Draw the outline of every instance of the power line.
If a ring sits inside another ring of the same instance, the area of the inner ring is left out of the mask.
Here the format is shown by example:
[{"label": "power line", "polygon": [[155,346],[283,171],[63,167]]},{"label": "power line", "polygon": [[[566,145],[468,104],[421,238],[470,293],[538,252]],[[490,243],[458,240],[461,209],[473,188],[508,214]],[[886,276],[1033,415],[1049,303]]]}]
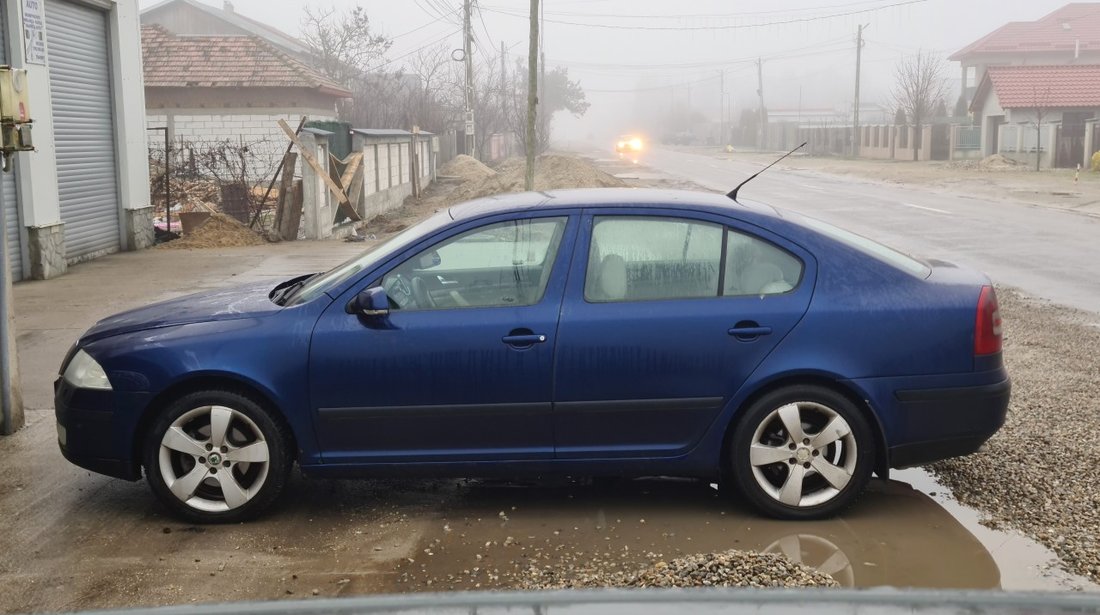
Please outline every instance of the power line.
[{"label": "power line", "polygon": [[[434,20],[413,29],[394,36],[389,37],[390,41],[398,39],[437,24],[439,23],[437,19],[432,19]],[[453,10],[451,14],[457,14],[461,9],[461,8]]]},{"label": "power line", "polygon": [[391,59],[371,69],[372,70],[378,70],[425,49],[442,42],[447,39],[462,32],[461,28],[457,30],[452,31],[437,39],[422,45],[406,53]]},{"label": "power line", "polygon": [[[677,70],[730,67],[740,64],[754,63],[761,56],[755,55],[748,57],[696,62],[659,64],[629,64],[595,63],[577,61],[547,60],[552,63],[566,66],[587,72],[620,72],[636,70],[651,72],[662,69]],[[765,60],[777,60],[797,58],[851,49],[850,39],[846,36],[811,45],[778,52],[769,56],[763,56]],[[837,44],[843,44],[841,48],[829,49]],[[813,53],[798,54],[804,51]]]},{"label": "power line", "polygon": [[[620,30],[679,31],[696,31],[735,30],[813,22],[868,13],[893,8],[924,3],[929,0],[904,0],[887,5],[811,17],[794,18],[755,24],[741,24],[694,26],[627,26],[611,24],[599,24],[550,19],[545,19],[546,22],[559,24],[593,28]],[[512,17],[523,18],[523,15],[505,11],[485,8],[485,10]]]},{"label": "power line", "polygon": [[[777,9],[773,10],[712,14],[684,14],[680,13],[672,14],[631,14],[591,13],[560,11],[550,11],[545,13],[553,16],[566,17],[587,17],[625,19],[717,19],[738,18],[779,14],[817,12],[840,8],[881,3],[889,0],[858,0],[860,1],[807,8]],[[490,6],[488,10],[509,11],[511,7]]]}]

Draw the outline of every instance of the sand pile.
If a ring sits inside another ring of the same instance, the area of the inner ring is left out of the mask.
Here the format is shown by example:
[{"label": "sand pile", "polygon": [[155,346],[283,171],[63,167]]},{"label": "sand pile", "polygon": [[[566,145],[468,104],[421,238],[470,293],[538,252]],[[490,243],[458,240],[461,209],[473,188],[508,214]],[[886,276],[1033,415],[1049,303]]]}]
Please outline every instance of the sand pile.
[{"label": "sand pile", "polygon": [[236,247],[258,245],[266,243],[263,237],[235,219],[221,213],[214,213],[204,223],[196,228],[189,234],[180,239],[161,244],[160,248],[183,249]]},{"label": "sand pile", "polygon": [[[541,191],[576,188],[627,187],[626,183],[597,169],[587,161],[576,157],[552,154],[539,157],[536,164],[535,191]],[[478,181],[465,182],[446,195],[446,201],[451,204],[497,194],[523,192],[525,188],[525,164],[521,159],[504,161],[495,174]]]},{"label": "sand pile", "polygon": [[947,163],[943,166],[950,168],[983,171],[1009,171],[1018,170],[1026,166],[1026,164],[999,154],[996,154],[980,160],[971,160],[955,161]]},{"label": "sand pile", "polygon": [[460,155],[445,164],[439,171],[440,178],[461,182],[482,181],[494,176],[498,173],[471,156]]}]

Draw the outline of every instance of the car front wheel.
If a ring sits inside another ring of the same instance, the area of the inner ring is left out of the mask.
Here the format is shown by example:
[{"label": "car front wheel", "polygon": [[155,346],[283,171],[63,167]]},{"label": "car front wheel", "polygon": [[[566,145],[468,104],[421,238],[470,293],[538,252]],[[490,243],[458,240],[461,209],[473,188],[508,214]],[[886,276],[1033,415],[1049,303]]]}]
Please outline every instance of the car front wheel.
[{"label": "car front wheel", "polygon": [[742,495],[765,514],[782,519],[814,519],[832,516],[855,501],[868,483],[874,464],[875,445],[871,429],[863,415],[846,397],[832,390],[815,386],[792,386],[766,394],[747,408],[736,426],[731,443],[732,476]]},{"label": "car front wheel", "polygon": [[189,521],[202,523],[235,522],[254,517],[270,506],[283,489],[291,466],[286,429],[261,406],[248,396],[228,391],[207,391],[188,394],[168,406],[155,421],[145,443],[144,464],[147,478],[154,493],[173,513]]}]

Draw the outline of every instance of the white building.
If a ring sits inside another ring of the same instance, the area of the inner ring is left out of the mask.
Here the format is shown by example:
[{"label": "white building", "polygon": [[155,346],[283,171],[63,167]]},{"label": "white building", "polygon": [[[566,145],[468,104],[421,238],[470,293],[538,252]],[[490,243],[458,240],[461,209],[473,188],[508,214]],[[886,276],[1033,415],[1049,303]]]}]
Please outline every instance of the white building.
[{"label": "white building", "polygon": [[138,11],[136,0],[0,0],[0,28],[3,32],[0,62],[28,70],[30,114],[36,151],[16,153],[12,170],[1,177],[3,212],[6,217],[9,248],[4,260],[15,279],[46,279],[64,273],[68,265],[116,251],[140,249],[153,244],[152,210],[150,206]]}]

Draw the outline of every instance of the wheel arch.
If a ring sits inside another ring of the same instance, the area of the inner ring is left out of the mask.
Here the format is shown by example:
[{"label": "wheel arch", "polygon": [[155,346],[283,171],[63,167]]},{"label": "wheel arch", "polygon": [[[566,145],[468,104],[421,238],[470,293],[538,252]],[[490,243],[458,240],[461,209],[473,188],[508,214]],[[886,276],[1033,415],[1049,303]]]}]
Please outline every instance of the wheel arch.
[{"label": "wheel arch", "polygon": [[299,455],[298,437],[280,406],[275,402],[272,394],[256,383],[232,374],[220,373],[195,373],[172,384],[153,397],[143,410],[133,434],[131,445],[131,454],[136,467],[142,466],[142,447],[145,436],[161,411],[174,401],[190,393],[212,390],[232,392],[243,395],[269,411],[273,419],[282,423],[283,431],[291,438],[286,447],[296,461]]},{"label": "wheel arch", "polygon": [[725,473],[730,466],[731,458],[730,442],[734,432],[743,415],[743,411],[764,396],[782,388],[799,385],[817,386],[831,390],[844,396],[862,413],[873,431],[875,442],[875,461],[873,472],[881,478],[888,478],[890,467],[884,429],[878,416],[867,397],[859,390],[835,375],[818,372],[785,374],[758,384],[737,406],[726,426],[721,442],[720,457],[720,473]]}]

